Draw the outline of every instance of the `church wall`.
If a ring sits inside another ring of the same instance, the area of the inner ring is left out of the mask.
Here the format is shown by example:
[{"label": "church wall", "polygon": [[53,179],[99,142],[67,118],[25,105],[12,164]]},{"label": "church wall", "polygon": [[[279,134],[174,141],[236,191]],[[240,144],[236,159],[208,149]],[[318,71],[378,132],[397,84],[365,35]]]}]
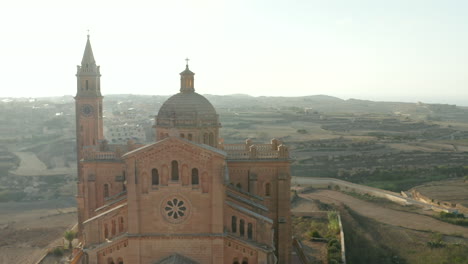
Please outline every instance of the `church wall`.
[{"label": "church wall", "polygon": [[[159,143],[147,151],[143,151],[126,160],[128,175],[128,195],[129,207],[135,214],[131,216],[130,225],[130,233],[160,233],[164,234],[183,233],[223,233],[223,209],[224,189],[222,175],[224,161],[223,157],[208,151],[176,139],[167,139],[167,141]],[[174,199],[183,202],[184,216],[176,219],[168,215],[172,209],[173,205],[167,204]],[[177,161],[179,177],[175,182],[172,178],[172,161]],[[193,167],[198,170],[199,184],[192,185],[191,175]],[[157,169],[161,181],[156,185],[152,184],[152,169]],[[135,182],[134,176],[136,171],[137,178]]]},{"label": "church wall", "polygon": [[118,241],[111,243],[105,247],[98,250],[93,254],[88,254],[94,256],[90,260],[89,264],[106,264],[111,263],[112,260],[115,264],[120,264],[119,261],[121,261],[125,264],[131,264],[137,262],[130,262],[128,256],[131,250],[128,239],[123,239]]},{"label": "church wall", "polygon": [[268,255],[265,251],[259,250],[256,248],[243,243],[238,242],[238,241],[227,238],[224,242],[224,262],[222,263],[228,264],[232,264],[237,260],[239,264],[244,260],[246,260],[248,264],[268,264]]},{"label": "church wall", "polygon": [[127,225],[128,227],[127,218],[128,213],[126,207],[110,212],[97,219],[91,221],[84,224],[84,231],[83,240],[85,246],[96,244],[104,243],[127,232]]},{"label": "church wall", "polygon": [[[224,220],[225,230],[233,236],[243,240],[249,241],[253,241],[264,244],[272,246],[273,240],[273,235],[272,224],[265,221],[266,220],[258,219],[240,212],[234,209],[229,206],[225,210],[225,215]],[[241,235],[240,228],[240,221],[244,219],[244,235]],[[248,229],[248,224],[252,224],[252,238],[249,238]],[[236,224],[236,229],[233,233],[233,216],[237,218],[235,220]]]},{"label": "church wall", "polygon": [[[228,165],[230,177],[230,182],[234,184],[241,183],[243,191],[249,191],[245,186],[255,186],[255,189],[251,191],[264,199],[261,203],[269,209],[267,216],[274,221],[275,236],[274,240],[279,256],[278,264],[289,263],[291,246],[290,217],[290,165],[289,161],[253,161],[228,161]],[[270,185],[270,195],[267,197],[265,187],[268,182]],[[248,179],[255,181],[253,185]]]},{"label": "church wall", "polygon": [[200,263],[207,264],[219,264],[224,263],[223,258],[224,253],[223,238],[221,237],[195,237],[191,238],[183,237],[142,237],[138,238],[131,238],[130,243],[130,248],[131,250],[128,255],[128,263],[152,264],[163,258],[170,256],[175,252]]},{"label": "church wall", "polygon": [[[99,208],[105,204],[109,198],[123,191],[123,182],[119,181],[116,181],[116,176],[121,176],[124,168],[122,163],[110,162],[83,162],[82,164],[84,180],[84,198],[88,208],[87,215],[84,220],[96,215],[95,209]],[[104,188],[106,184],[108,188]],[[105,198],[105,193],[108,198]]]}]

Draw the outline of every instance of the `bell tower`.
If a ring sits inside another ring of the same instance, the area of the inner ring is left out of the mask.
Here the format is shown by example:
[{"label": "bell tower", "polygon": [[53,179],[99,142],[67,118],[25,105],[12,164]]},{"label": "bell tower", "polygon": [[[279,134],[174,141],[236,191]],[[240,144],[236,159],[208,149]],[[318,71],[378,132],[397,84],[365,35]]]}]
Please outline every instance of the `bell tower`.
[{"label": "bell tower", "polygon": [[76,115],[76,131],[78,161],[82,159],[83,148],[90,146],[98,146],[100,141],[104,139],[103,134],[103,119],[102,106],[103,98],[100,89],[100,67],[96,65],[88,34],[85,49],[81,64],[77,66],[77,93],[75,97]]}]

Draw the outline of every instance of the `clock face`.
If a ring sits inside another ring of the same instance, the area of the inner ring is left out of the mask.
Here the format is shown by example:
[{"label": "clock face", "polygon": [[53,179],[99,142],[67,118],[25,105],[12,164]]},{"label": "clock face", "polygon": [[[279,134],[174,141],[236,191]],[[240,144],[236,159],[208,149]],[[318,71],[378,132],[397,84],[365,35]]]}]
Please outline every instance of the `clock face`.
[{"label": "clock face", "polygon": [[88,104],[81,106],[81,113],[82,115],[87,117],[92,116],[92,115],[94,111],[94,110],[93,106],[92,106]]}]

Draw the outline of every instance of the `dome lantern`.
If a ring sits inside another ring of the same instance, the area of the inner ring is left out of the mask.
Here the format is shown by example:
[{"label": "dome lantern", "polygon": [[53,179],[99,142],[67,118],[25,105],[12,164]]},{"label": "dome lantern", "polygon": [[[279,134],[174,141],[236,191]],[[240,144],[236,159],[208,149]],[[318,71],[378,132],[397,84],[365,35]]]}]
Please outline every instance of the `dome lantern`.
[{"label": "dome lantern", "polygon": [[181,85],[180,92],[186,93],[190,92],[194,92],[194,74],[191,70],[190,72],[188,64],[189,59],[187,57],[186,62],[186,67],[184,71],[180,73],[181,77]]}]

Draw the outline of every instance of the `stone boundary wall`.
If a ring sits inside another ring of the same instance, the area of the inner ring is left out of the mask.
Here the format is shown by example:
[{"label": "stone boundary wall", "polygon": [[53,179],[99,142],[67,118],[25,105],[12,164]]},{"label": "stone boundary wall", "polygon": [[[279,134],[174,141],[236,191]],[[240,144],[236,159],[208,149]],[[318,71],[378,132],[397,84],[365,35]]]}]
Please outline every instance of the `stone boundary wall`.
[{"label": "stone boundary wall", "polygon": [[329,188],[333,190],[338,188],[335,186],[338,186],[339,190],[344,191],[354,192],[360,194],[365,194],[386,199],[401,205],[413,205],[439,212],[441,211],[448,212],[453,212],[457,209],[449,209],[442,206],[436,205],[429,203],[425,200],[412,199],[399,193],[389,191],[367,186],[357,184],[333,178],[300,177],[293,176],[291,181],[291,185],[301,186],[305,187],[310,186],[316,188],[328,189]]},{"label": "stone boundary wall", "polygon": [[309,260],[308,259],[305,255],[303,249],[302,243],[297,238],[293,237],[293,246],[298,254],[299,259],[301,260],[302,264],[309,264]]},{"label": "stone boundary wall", "polygon": [[464,214],[465,217],[468,217],[468,208],[463,205],[459,203],[452,203],[431,198],[422,194],[414,189],[411,189],[410,195],[416,200],[427,204],[431,204],[431,205],[440,207],[445,208],[450,212],[456,212]]},{"label": "stone boundary wall", "polygon": [[332,190],[336,188],[335,186],[338,186],[340,190],[345,191],[355,192],[361,194],[366,194],[382,198],[387,199],[400,204],[405,205],[411,204],[407,199],[403,197],[398,193],[375,188],[357,184],[337,179],[331,178],[324,178],[302,177],[292,177],[292,185],[311,185],[317,188],[331,188]]},{"label": "stone boundary wall", "polygon": [[[312,211],[310,212],[293,212],[292,215],[298,217],[309,217],[313,219],[321,219],[325,218],[328,219],[328,212],[330,211]],[[340,212],[336,211],[337,215],[338,215],[338,219],[340,231],[340,240],[341,250],[342,264],[346,264],[346,256],[345,241],[345,237],[341,220]],[[301,252],[303,255],[302,248],[301,250],[300,248]]]}]

